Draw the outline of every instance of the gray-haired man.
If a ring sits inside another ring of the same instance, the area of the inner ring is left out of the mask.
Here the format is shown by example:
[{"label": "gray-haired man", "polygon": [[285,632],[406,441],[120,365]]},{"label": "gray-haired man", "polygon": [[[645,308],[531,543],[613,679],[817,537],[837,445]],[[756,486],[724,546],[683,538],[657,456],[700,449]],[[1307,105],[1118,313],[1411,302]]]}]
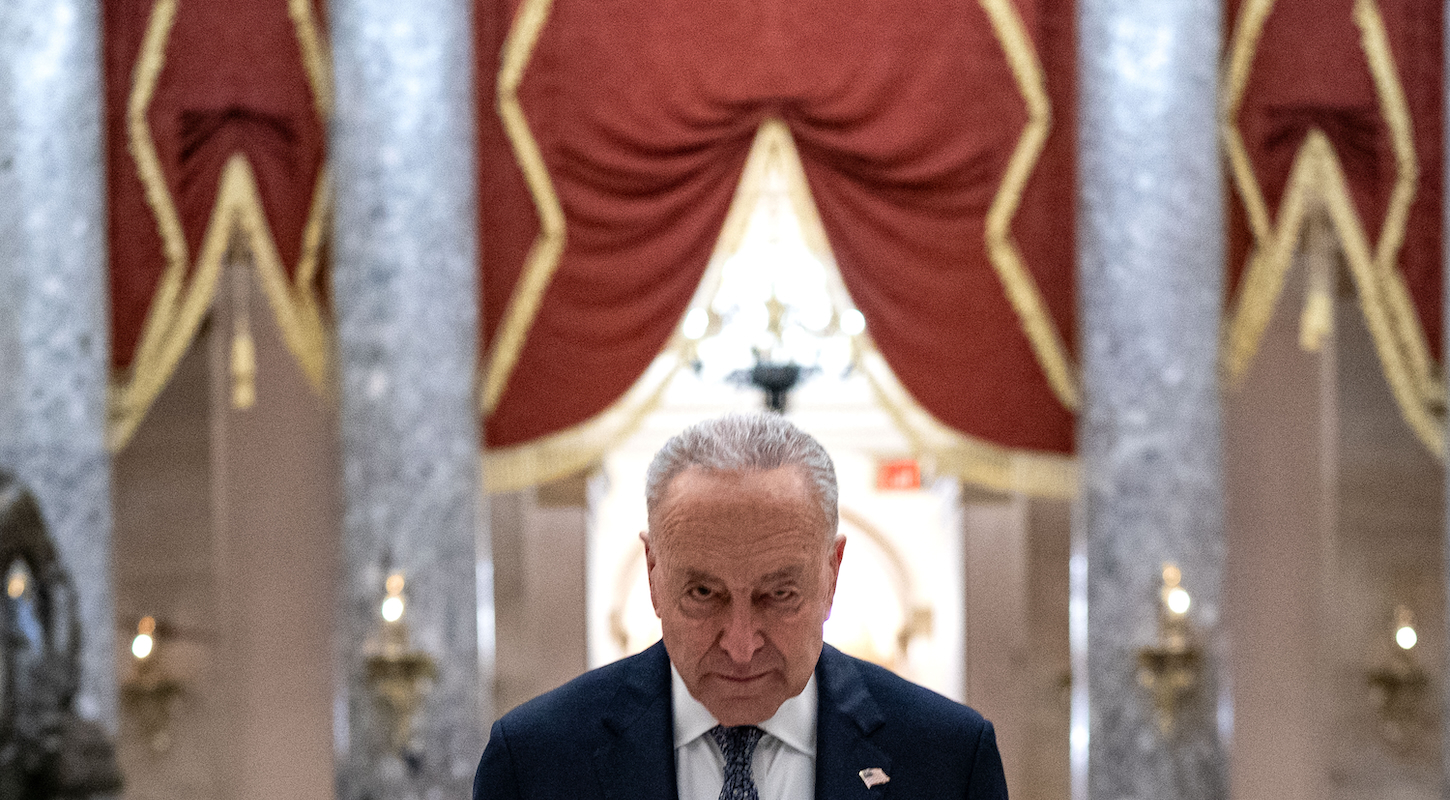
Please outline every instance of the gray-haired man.
[{"label": "gray-haired man", "polygon": [[816,441],[777,414],[726,416],[695,425],[671,439],[656,456],[647,475],[648,532],[643,533],[652,602],[663,626],[662,643],[583,676],[516,709],[496,723],[475,779],[474,798],[677,798],[684,800],[791,800],[881,797],[1003,799],[1008,795],[992,726],[976,712],[821,643],[846,542],[837,532],[837,486],[831,459]]}]

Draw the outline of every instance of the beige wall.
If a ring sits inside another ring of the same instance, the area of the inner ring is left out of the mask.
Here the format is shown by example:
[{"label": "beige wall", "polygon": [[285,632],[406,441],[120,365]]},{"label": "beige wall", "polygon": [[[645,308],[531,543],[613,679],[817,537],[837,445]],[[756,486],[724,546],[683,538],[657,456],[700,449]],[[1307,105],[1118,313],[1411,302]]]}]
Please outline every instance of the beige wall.
[{"label": "beige wall", "polygon": [[532,489],[489,496],[495,578],[496,673],[495,710],[500,714],[584,672],[587,666],[585,571],[588,508],[585,476],[580,475]]},{"label": "beige wall", "polygon": [[1443,469],[1411,434],[1391,396],[1355,295],[1343,285],[1337,300],[1334,333],[1319,354],[1304,352],[1298,345],[1298,315],[1303,299],[1303,269],[1293,274],[1251,373],[1225,400],[1228,512],[1228,566],[1225,602],[1234,680],[1233,795],[1236,800],[1293,800],[1315,798],[1439,798],[1438,685],[1424,699],[1398,744],[1384,736],[1366,677],[1391,654],[1391,619],[1397,604],[1413,608],[1421,639],[1413,655],[1435,680],[1445,656]]},{"label": "beige wall", "polygon": [[965,564],[965,702],[994,722],[1012,797],[1022,800],[1066,800],[1069,791],[1068,736],[1069,725],[1068,562],[1070,547],[1070,503],[1012,496],[966,493],[962,517]]},{"label": "beige wall", "polygon": [[1334,486],[1337,464],[1336,344],[1332,336],[1320,353],[1307,353],[1298,345],[1298,309],[1302,307],[1303,269],[1295,272],[1248,375],[1225,392],[1226,584],[1223,619],[1229,634],[1229,660],[1234,691],[1231,777],[1232,795],[1240,800],[1315,800],[1326,797],[1330,788],[1325,742],[1329,667],[1326,638],[1330,630],[1328,607],[1333,568]]},{"label": "beige wall", "polygon": [[[157,656],[168,671],[184,682],[185,694],[175,705],[168,751],[155,752],[142,737],[135,714],[123,714],[121,758],[129,798],[152,800],[246,800],[275,797],[332,798],[332,633],[340,522],[338,451],[334,408],[308,386],[280,338],[258,287],[250,291],[251,325],[257,345],[257,405],[246,411],[231,409],[228,358],[233,293],[224,290],[217,309],[129,446],[115,456],[115,563],[120,640],[127,647],[142,614],[154,615],[163,627]],[[118,673],[123,679],[136,668],[124,651]]]}]

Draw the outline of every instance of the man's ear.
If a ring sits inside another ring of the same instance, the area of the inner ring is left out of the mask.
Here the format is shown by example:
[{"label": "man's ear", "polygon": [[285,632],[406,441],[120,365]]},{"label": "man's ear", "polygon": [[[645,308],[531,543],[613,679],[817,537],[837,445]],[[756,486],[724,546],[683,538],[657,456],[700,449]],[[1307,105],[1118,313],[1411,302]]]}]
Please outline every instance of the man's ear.
[{"label": "man's ear", "polygon": [[656,572],[657,556],[648,531],[641,531],[639,537],[645,548],[647,575],[651,601],[657,617],[660,617],[660,602],[655,580]]},{"label": "man's ear", "polygon": [[828,557],[828,565],[830,570],[829,589],[826,618],[829,619],[831,607],[833,603],[840,567],[846,543],[846,536],[838,533],[830,546]]}]

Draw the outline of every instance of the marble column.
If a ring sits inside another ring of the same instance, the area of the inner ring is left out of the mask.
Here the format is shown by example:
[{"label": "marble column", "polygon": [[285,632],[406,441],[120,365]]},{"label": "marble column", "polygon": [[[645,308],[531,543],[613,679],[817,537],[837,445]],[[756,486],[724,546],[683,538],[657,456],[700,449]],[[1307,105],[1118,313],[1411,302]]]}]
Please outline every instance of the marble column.
[{"label": "marble column", "polygon": [[110,538],[111,528],[109,459],[105,446],[108,357],[106,247],[99,3],[94,0],[7,0],[0,4],[0,235],[0,461],[34,492],[50,533],[78,591],[83,640],[77,712],[114,732],[116,723]]},{"label": "marble column", "polygon": [[[333,0],[328,3],[337,97],[330,142],[336,188],[334,300],[337,315],[345,511],[339,646],[338,793],[341,799],[467,797],[489,720],[480,671],[478,583],[478,563],[487,563],[481,520],[480,442],[473,386],[476,365],[478,256],[474,156],[471,4],[464,0]],[[387,727],[365,676],[364,660],[377,648],[386,576],[401,572],[412,646],[434,660],[438,673],[416,717],[412,740],[400,749],[387,743]]]},{"label": "marble column", "polygon": [[[1087,723],[1074,719],[1074,742],[1087,750],[1087,769],[1074,795],[1096,800],[1223,799],[1228,789],[1222,727],[1228,724],[1219,608],[1224,559],[1221,429],[1216,362],[1223,263],[1223,189],[1216,131],[1217,91],[1222,14],[1219,0],[1083,0],[1079,6],[1079,207],[1077,232],[1084,405],[1080,417],[1079,449],[1084,477],[1078,536],[1086,561],[1086,657],[1075,685],[1086,690]],[[1192,600],[1187,616],[1202,655],[1196,685],[1177,708],[1172,728],[1163,730],[1151,695],[1140,683],[1138,653],[1158,640],[1160,597],[1165,562],[1177,565]]]}]

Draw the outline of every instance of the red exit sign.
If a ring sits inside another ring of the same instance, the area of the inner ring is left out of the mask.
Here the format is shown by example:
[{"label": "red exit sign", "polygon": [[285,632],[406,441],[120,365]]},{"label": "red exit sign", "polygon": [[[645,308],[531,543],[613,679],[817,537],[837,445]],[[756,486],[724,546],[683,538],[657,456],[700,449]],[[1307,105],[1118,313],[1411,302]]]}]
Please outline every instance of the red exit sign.
[{"label": "red exit sign", "polygon": [[877,464],[877,490],[890,491],[913,490],[921,488],[921,476],[919,464],[915,459],[909,458],[882,461]]}]

